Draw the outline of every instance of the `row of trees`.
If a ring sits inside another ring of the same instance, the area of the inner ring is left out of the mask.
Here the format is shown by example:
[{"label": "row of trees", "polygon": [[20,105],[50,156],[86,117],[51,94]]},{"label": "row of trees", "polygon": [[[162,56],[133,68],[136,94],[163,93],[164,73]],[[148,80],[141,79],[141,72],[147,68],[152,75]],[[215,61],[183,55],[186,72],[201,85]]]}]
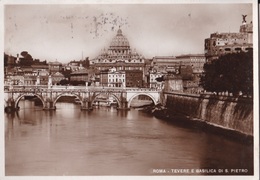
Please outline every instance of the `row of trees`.
[{"label": "row of trees", "polygon": [[20,53],[21,57],[19,57],[19,61],[17,61],[17,57],[11,56],[8,55],[4,53],[4,66],[7,67],[8,65],[13,67],[18,66],[24,67],[28,67],[32,65],[47,65],[47,61],[45,60],[46,61],[41,61],[38,59],[33,59],[31,55],[26,51],[23,51]]},{"label": "row of trees", "polygon": [[[46,65],[48,64],[46,60],[45,61],[41,61],[38,59],[33,59],[33,57],[26,51],[22,51],[20,54],[19,61],[17,61],[17,57],[13,56],[10,56],[4,53],[4,66],[7,67],[8,65],[17,66],[28,67],[32,65]],[[83,67],[88,68],[89,68],[90,64],[89,65],[89,60],[88,56],[85,60],[75,61],[75,60],[70,62],[73,63],[81,63]]]},{"label": "row of trees", "polygon": [[234,54],[229,54],[219,57],[219,59],[215,60],[210,63],[206,63],[204,66],[204,73],[201,78],[201,84],[204,89],[208,91],[215,92],[225,92],[227,91],[236,95],[240,92],[247,95],[253,95],[253,51],[249,51],[247,52],[242,52]]}]

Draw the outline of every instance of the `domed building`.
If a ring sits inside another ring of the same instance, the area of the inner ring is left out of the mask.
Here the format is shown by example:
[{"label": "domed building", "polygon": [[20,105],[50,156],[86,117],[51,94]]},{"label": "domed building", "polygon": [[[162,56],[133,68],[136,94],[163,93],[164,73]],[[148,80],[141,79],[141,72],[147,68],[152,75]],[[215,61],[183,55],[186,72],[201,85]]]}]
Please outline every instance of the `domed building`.
[{"label": "domed building", "polygon": [[119,28],[116,35],[112,40],[110,45],[108,49],[105,49],[101,50],[101,52],[99,56],[94,59],[90,60],[90,66],[94,67],[99,70],[107,70],[112,68],[116,68],[117,71],[138,70],[143,71],[144,69],[145,61],[142,55],[138,54],[135,50],[133,51],[131,50],[128,39],[124,36],[121,29]]}]

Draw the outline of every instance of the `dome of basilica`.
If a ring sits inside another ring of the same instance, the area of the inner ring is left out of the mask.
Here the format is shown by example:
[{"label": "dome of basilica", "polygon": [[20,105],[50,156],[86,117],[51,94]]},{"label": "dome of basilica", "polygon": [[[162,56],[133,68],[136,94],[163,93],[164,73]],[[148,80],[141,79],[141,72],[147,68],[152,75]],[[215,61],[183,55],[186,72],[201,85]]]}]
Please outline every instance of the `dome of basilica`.
[{"label": "dome of basilica", "polygon": [[129,43],[128,39],[124,36],[123,37],[122,31],[120,28],[117,32],[117,35],[113,38],[111,43],[110,46],[111,48],[122,47],[128,47],[130,46]]}]

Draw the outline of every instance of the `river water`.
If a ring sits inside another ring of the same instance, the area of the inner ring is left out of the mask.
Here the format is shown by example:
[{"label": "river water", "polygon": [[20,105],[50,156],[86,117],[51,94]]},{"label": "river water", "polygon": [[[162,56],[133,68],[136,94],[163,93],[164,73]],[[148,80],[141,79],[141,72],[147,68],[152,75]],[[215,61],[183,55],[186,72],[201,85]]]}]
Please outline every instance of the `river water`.
[{"label": "river water", "polygon": [[207,132],[194,128],[190,128],[177,125],[158,119],[150,115],[137,110],[132,109],[128,111],[118,111],[113,108],[101,107],[89,112],[80,110],[80,106],[72,103],[67,103],[61,102],[56,104],[56,111],[44,111],[39,107],[34,106],[33,101],[23,100],[19,102],[20,112],[13,114],[5,114],[5,172],[6,176],[11,176],[24,175],[28,176],[37,175],[43,176],[48,175],[54,176],[117,175],[200,175],[204,173],[211,174],[222,174],[245,175],[252,174],[253,162],[252,145],[244,144]]}]

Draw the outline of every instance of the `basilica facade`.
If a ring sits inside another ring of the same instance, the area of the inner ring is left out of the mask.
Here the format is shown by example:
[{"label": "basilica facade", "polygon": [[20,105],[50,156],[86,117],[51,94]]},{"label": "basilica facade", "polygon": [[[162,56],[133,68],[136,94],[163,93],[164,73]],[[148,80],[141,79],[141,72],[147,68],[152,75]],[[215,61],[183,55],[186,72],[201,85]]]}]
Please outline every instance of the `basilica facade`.
[{"label": "basilica facade", "polygon": [[107,49],[103,49],[99,55],[95,58],[91,60],[90,61],[90,66],[91,66],[101,71],[104,70],[108,70],[112,68],[116,68],[116,71],[118,71],[139,70],[143,72],[145,64],[145,62],[144,57],[136,52],[135,49],[133,52],[130,47],[128,39],[124,36],[121,29],[119,28],[116,35],[112,40],[109,47]]}]

